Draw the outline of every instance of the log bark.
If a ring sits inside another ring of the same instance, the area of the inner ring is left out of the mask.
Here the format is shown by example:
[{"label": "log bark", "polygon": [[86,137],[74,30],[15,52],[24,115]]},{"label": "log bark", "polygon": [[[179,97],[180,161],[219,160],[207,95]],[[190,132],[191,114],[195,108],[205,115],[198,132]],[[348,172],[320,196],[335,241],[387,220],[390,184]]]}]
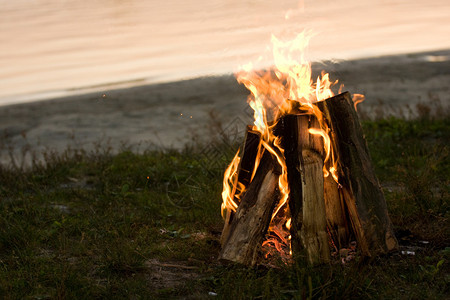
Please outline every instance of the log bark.
[{"label": "log bark", "polygon": [[330,233],[335,247],[338,249],[348,246],[349,240],[349,231],[347,215],[345,211],[345,207],[343,202],[343,198],[340,193],[338,185],[331,175],[324,178],[324,192],[325,206],[327,222],[327,227]]},{"label": "log bark", "polygon": [[299,154],[298,131],[298,116],[294,115],[286,115],[281,118],[274,129],[274,135],[281,136],[282,145],[284,149],[284,153],[287,169],[287,177],[290,189],[289,198],[289,208],[291,215],[291,226],[290,230],[291,234],[291,248],[294,255],[299,255],[304,248],[300,239],[303,220],[302,199],[302,188],[303,186],[301,182],[300,165],[301,156]]},{"label": "log bark", "polygon": [[365,256],[372,256],[392,251],[398,247],[398,243],[394,235],[392,224],[388,215],[386,203],[384,196],[372,166],[368,149],[363,134],[350,94],[347,92],[317,103],[317,107],[321,110],[331,129],[331,139],[337,150],[339,162],[339,179],[342,186],[341,193],[343,197],[359,247]]},{"label": "log bark", "polygon": [[[247,129],[240,162],[239,164],[238,171],[237,182],[242,185],[246,187],[249,185],[255,164],[256,159],[260,145],[261,136],[260,133],[251,129],[251,126],[247,126]],[[221,237],[221,243],[223,243],[228,237],[231,223],[233,219],[234,212],[228,209],[226,212],[224,226]],[[240,201],[235,194],[233,196],[236,203]]]},{"label": "log bark", "polygon": [[244,146],[242,157],[239,168],[238,181],[246,187],[250,182],[254,167],[255,167],[255,162],[258,152],[260,146],[261,134],[257,131],[252,130],[250,125],[247,128]]},{"label": "log bark", "polygon": [[309,263],[313,265],[328,262],[330,259],[330,252],[328,242],[328,235],[326,229],[326,220],[324,196],[323,173],[323,157],[319,153],[305,148],[302,152],[303,162],[302,166],[303,172],[302,188],[303,192],[303,221],[301,233],[301,239],[306,251]]},{"label": "log bark", "polygon": [[282,138],[287,168],[287,173],[290,190],[289,205],[292,219],[291,226],[291,242],[292,250],[295,256],[299,256],[306,255],[308,261],[312,264],[316,264],[328,262],[330,258],[327,229],[324,197],[323,170],[324,150],[322,138],[318,136],[312,135],[308,132],[308,128],[321,128],[315,117],[308,115],[286,115],[281,118],[276,130],[276,134],[283,137]]},{"label": "log bark", "polygon": [[260,251],[263,239],[267,231],[273,211],[279,195],[277,187],[278,182],[279,172],[277,172],[276,161],[268,151],[265,151],[262,157],[259,165],[254,177],[243,196],[230,225],[229,232],[227,238],[223,240],[222,249],[219,255],[219,260],[231,261],[247,265],[255,265],[262,256]]}]

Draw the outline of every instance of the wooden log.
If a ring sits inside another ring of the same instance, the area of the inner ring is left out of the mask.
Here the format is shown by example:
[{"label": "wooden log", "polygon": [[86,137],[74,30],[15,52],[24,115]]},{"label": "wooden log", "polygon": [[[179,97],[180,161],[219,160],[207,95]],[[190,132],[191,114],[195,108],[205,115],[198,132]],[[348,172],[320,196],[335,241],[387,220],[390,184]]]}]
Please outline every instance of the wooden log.
[{"label": "wooden log", "polygon": [[245,186],[248,186],[251,180],[251,177],[253,173],[255,165],[255,161],[260,147],[261,135],[258,131],[251,130],[251,126],[247,126],[247,128],[244,146],[239,168],[238,181]]},{"label": "wooden log", "polygon": [[330,258],[330,252],[328,242],[328,235],[326,229],[326,220],[324,196],[323,175],[323,157],[319,153],[305,148],[302,152],[303,162],[302,166],[303,172],[302,188],[303,192],[303,221],[301,233],[302,242],[306,250],[309,264],[316,264],[328,262]]},{"label": "wooden log", "polygon": [[[328,228],[329,233],[332,235],[327,237],[332,239],[336,247],[343,245],[347,246],[348,242],[348,233],[347,221],[343,206],[342,205],[342,198],[338,190],[338,186],[331,175],[329,173],[328,176],[323,178],[323,197],[325,205],[325,211],[320,211],[326,215],[326,227],[321,227],[324,231]],[[321,154],[323,159],[325,160],[327,154],[324,145],[324,140],[321,136],[309,133],[305,128],[310,129],[310,128],[322,130],[321,125],[315,116],[310,115],[308,116],[303,116],[299,118],[299,143],[302,149],[311,149]],[[330,163],[330,159],[326,166],[329,171]],[[333,146],[331,143],[330,147],[330,151],[333,151]],[[323,239],[321,243],[325,244],[325,239]]]},{"label": "wooden log", "polygon": [[308,262],[313,265],[328,262],[330,258],[329,239],[327,232],[326,214],[324,196],[324,182],[323,167],[326,154],[324,148],[324,143],[323,138],[319,135],[311,134],[308,129],[320,129],[320,125],[316,117],[311,115],[300,115],[297,117],[298,137],[298,155],[301,157],[299,166],[302,171],[302,185],[303,221],[301,233],[301,239],[306,251]]},{"label": "wooden log", "polygon": [[339,179],[342,186],[341,192],[352,224],[352,228],[356,236],[359,247],[364,255],[372,256],[388,252],[397,248],[398,244],[393,232],[392,224],[388,215],[386,203],[384,196],[372,166],[368,149],[363,134],[350,94],[347,92],[317,103],[317,107],[321,110],[331,129],[331,135],[332,143],[336,146],[339,163]]},{"label": "wooden log", "polygon": [[[302,251],[304,249],[300,239],[303,220],[302,205],[302,189],[300,169],[300,160],[302,159],[299,155],[298,132],[298,117],[295,115],[286,115],[281,117],[274,130],[274,134],[281,137],[282,145],[284,152],[285,160],[287,168],[287,177],[290,191],[288,203],[291,216],[291,226],[290,230],[291,234],[291,245],[292,251],[295,255],[299,255]],[[298,199],[294,201],[293,199]]]},{"label": "wooden log", "polygon": [[268,151],[265,151],[253,179],[249,185],[237,209],[230,226],[227,238],[223,240],[222,249],[219,255],[219,260],[231,261],[247,265],[255,265],[262,256],[260,251],[263,239],[267,231],[273,211],[279,197],[279,193],[277,188],[279,173],[277,170],[276,161]]},{"label": "wooden log", "polygon": [[322,137],[313,135],[308,132],[308,128],[321,128],[316,118],[310,115],[286,115],[281,118],[276,130],[276,134],[282,137],[287,169],[288,180],[290,189],[289,206],[291,214],[291,242],[292,250],[295,256],[302,256],[302,252],[306,254],[309,263],[314,264],[328,262],[330,258],[327,229],[324,196],[323,171],[324,150]]},{"label": "wooden log", "polygon": [[[240,161],[239,163],[237,181],[236,186],[239,184],[244,186],[246,189],[249,184],[254,170],[255,165],[255,161],[260,147],[260,143],[261,137],[260,133],[251,129],[251,126],[247,126],[246,134]],[[227,209],[224,220],[224,227],[222,231],[221,240],[222,245],[225,239],[226,240],[228,236],[231,223],[233,219],[234,212],[229,209]],[[236,190],[235,189],[233,196],[235,203],[239,203],[240,199],[239,200],[236,194]]]},{"label": "wooden log", "polygon": [[331,175],[324,178],[324,192],[325,206],[327,222],[327,227],[330,233],[335,246],[339,249],[343,247],[347,247],[349,242],[349,229],[348,224],[347,215],[345,211],[345,207],[343,202],[343,198],[340,193],[338,185]]}]

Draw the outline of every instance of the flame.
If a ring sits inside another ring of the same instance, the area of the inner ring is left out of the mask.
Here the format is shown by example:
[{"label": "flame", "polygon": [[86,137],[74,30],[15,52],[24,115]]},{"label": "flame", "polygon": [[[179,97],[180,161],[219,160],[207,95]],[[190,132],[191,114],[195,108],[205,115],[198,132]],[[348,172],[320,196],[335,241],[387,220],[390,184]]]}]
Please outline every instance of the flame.
[{"label": "flame", "polygon": [[[289,195],[289,186],[287,178],[287,168],[284,156],[284,150],[279,137],[275,136],[272,130],[280,116],[292,111],[292,106],[296,101],[302,113],[313,115],[318,120],[319,128],[310,128],[308,133],[321,136],[324,141],[324,176],[331,175],[338,183],[337,168],[337,160],[334,154],[329,135],[329,130],[320,110],[314,103],[335,96],[331,89],[338,81],[330,81],[329,74],[324,72],[313,82],[311,65],[305,58],[305,50],[312,36],[311,31],[304,31],[290,41],[281,41],[272,34],[273,55],[274,67],[266,71],[255,71],[251,63],[243,66],[236,76],[238,82],[244,84],[251,93],[248,99],[248,103],[254,111],[254,122],[253,129],[261,132],[261,141],[252,175],[252,179],[265,149],[274,156],[282,169],[278,179],[278,186],[280,193],[280,198],[274,210],[266,239],[263,243],[263,247],[268,246],[274,248],[284,256],[292,253],[290,242],[291,219],[288,205]],[[237,176],[239,161],[239,151],[225,172],[222,197],[222,216],[225,209],[236,210],[238,206],[234,195],[237,191],[241,193],[246,189],[237,183]],[[355,105],[360,98],[356,98]]]},{"label": "flame", "polygon": [[[271,154],[275,156],[278,162],[282,169],[281,174],[278,179],[278,186],[281,196],[281,198],[276,207],[272,216],[272,221],[279,211],[287,202],[289,195],[289,187],[287,177],[287,168],[284,157],[284,151],[280,145],[280,140],[277,136],[273,142],[273,143],[276,148],[274,148],[267,143],[267,142],[263,140],[262,143],[265,149],[267,149]],[[277,149],[278,151],[274,150]]]},{"label": "flame", "polygon": [[290,230],[291,226],[291,218],[289,218],[286,222],[286,224],[285,225],[288,230]]},{"label": "flame", "polygon": [[324,142],[325,146],[324,146],[326,154],[324,161],[325,162],[327,162],[330,156],[331,145],[331,141],[330,138],[327,133],[322,129],[313,128],[309,128],[308,131],[311,134],[316,135],[320,135],[324,140]]},{"label": "flame", "polygon": [[238,206],[238,204],[234,200],[234,196],[235,192],[238,187],[237,181],[237,177],[238,173],[237,172],[240,160],[239,154],[239,150],[238,150],[232,161],[224,173],[222,198],[223,200],[221,207],[221,214],[224,218],[224,212],[227,208],[235,212]]},{"label": "flame", "polygon": [[338,176],[336,172],[337,172],[336,165],[332,165],[334,166],[330,167],[330,169],[329,169],[332,176],[335,181],[340,185],[338,180]]},{"label": "flame", "polygon": [[365,100],[365,96],[361,94],[357,94],[355,93],[352,98],[354,105],[355,110],[357,110],[357,105]]}]

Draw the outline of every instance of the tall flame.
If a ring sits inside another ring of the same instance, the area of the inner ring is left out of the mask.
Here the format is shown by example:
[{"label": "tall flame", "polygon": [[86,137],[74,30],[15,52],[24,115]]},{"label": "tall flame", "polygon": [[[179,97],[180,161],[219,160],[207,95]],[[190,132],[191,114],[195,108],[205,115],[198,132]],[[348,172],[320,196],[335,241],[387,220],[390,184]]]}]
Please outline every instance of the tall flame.
[{"label": "tall flame", "polygon": [[230,164],[226,170],[224,175],[223,184],[223,189],[222,196],[223,202],[221,208],[221,213],[224,218],[224,212],[227,208],[235,212],[238,206],[234,199],[235,190],[237,187],[237,177],[238,173],[237,172],[239,164],[240,159],[239,154],[239,149],[238,151]]},{"label": "tall flame", "polygon": [[[324,72],[313,82],[311,65],[305,58],[305,50],[309,43],[312,33],[308,31],[304,31],[290,41],[282,41],[272,35],[274,67],[267,71],[255,71],[251,63],[244,66],[241,71],[236,74],[238,82],[244,84],[251,93],[247,101],[254,111],[254,123],[253,130],[261,132],[262,148],[270,152],[276,159],[281,168],[281,173],[278,180],[278,186],[280,193],[280,199],[274,210],[269,228],[268,236],[263,245],[272,245],[279,250],[283,247],[279,246],[290,240],[289,230],[291,221],[288,205],[289,189],[287,177],[287,168],[280,138],[274,135],[272,129],[277,120],[282,114],[289,113],[292,109],[292,104],[296,102],[301,106],[301,110],[308,114],[315,116],[319,122],[320,128],[313,128],[309,129],[309,134],[320,135],[324,140],[324,176],[331,174],[337,182],[336,163],[328,134],[329,130],[319,109],[313,103],[335,96],[330,87],[337,83],[329,81],[329,74]],[[239,187],[236,179],[239,160],[238,152],[225,172],[224,181],[222,212],[226,209],[236,210],[238,205],[233,198],[235,189],[245,189],[245,187]],[[261,159],[263,151],[258,151],[257,162]],[[285,248],[290,249],[290,244]]]}]

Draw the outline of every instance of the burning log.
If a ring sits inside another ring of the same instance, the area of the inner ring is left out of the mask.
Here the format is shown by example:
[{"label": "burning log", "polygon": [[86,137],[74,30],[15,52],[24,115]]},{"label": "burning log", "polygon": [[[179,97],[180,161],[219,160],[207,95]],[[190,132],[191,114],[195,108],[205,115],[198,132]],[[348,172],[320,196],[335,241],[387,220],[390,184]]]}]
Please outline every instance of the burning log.
[{"label": "burning log", "polygon": [[327,222],[327,227],[330,233],[334,243],[335,247],[339,249],[348,245],[349,239],[348,217],[345,211],[345,205],[343,201],[343,197],[339,191],[339,186],[332,176],[327,176],[329,177],[324,178],[324,196],[326,212]]},{"label": "burning log", "polygon": [[[277,228],[286,227],[290,232],[290,245],[294,256],[307,258],[309,263],[314,264],[330,261],[330,244],[340,248],[349,244],[351,236],[355,238],[363,255],[372,256],[387,252],[396,248],[397,244],[387,212],[385,199],[370,162],[370,158],[360,125],[349,93],[345,93],[306,107],[317,111],[310,113],[298,105],[277,120],[278,122],[273,128],[273,134],[281,140],[282,152],[285,168],[289,190],[288,208],[284,210],[290,214],[290,219]],[[242,186],[241,200],[235,211],[227,210],[227,217],[222,236],[222,249],[219,258],[248,265],[255,265],[261,257],[261,246],[273,217],[274,210],[280,200],[280,189],[278,184],[280,175],[280,158],[266,150],[261,157],[261,135],[248,129],[243,157],[239,165],[237,180]],[[258,165],[258,157],[262,158]],[[329,128],[329,134],[325,129]]]},{"label": "burning log", "polygon": [[335,145],[339,158],[339,178],[342,178],[342,187],[341,191],[350,217],[353,231],[356,235],[357,241],[364,255],[370,256],[388,252],[398,247],[398,243],[394,235],[392,225],[387,210],[386,202],[382,191],[373,169],[369,153],[357,115],[350,94],[347,92],[317,103],[317,105],[324,115],[325,120],[330,124],[332,145]]},{"label": "burning log", "polygon": [[301,167],[303,172],[302,188],[303,192],[303,218],[301,226],[301,239],[307,254],[308,260],[311,264],[315,264],[329,261],[330,257],[330,252],[328,244],[328,235],[326,229],[326,222],[323,180],[323,157],[315,151],[307,150],[302,150],[303,163]]},{"label": "burning log", "polygon": [[294,253],[300,254],[304,248],[309,262],[313,264],[330,261],[330,253],[328,244],[327,223],[325,210],[324,193],[323,167],[324,161],[324,148],[322,140],[317,136],[308,133],[309,128],[317,128],[319,125],[315,117],[308,115],[286,115],[280,119],[276,133],[282,136],[284,146],[290,192],[289,204],[291,215],[291,230],[292,249]]},{"label": "burning log", "polygon": [[[242,158],[239,163],[238,174],[236,178],[237,182],[236,181],[235,186],[247,187],[250,182],[253,173],[258,152],[260,148],[260,142],[261,136],[259,132],[251,130],[250,126],[247,126],[247,128],[243,150]],[[223,244],[228,237],[231,223],[233,219],[234,212],[229,209],[226,212],[225,221],[225,225],[221,237],[221,243]],[[240,203],[235,190],[233,193],[233,201],[236,203]]]},{"label": "burning log", "polygon": [[268,228],[272,213],[278,198],[277,184],[279,174],[275,160],[269,152],[265,151],[262,157],[256,172],[232,219],[231,223],[227,224],[225,228],[226,236],[222,236],[222,251],[220,252],[219,259],[232,261],[243,264],[250,265],[254,265],[258,261],[262,242]]},{"label": "burning log", "polygon": [[246,135],[243,154],[239,169],[238,182],[242,183],[245,187],[248,185],[251,179],[254,169],[255,163],[260,145],[261,134],[257,131],[251,130],[251,126],[247,126],[247,130]]}]

